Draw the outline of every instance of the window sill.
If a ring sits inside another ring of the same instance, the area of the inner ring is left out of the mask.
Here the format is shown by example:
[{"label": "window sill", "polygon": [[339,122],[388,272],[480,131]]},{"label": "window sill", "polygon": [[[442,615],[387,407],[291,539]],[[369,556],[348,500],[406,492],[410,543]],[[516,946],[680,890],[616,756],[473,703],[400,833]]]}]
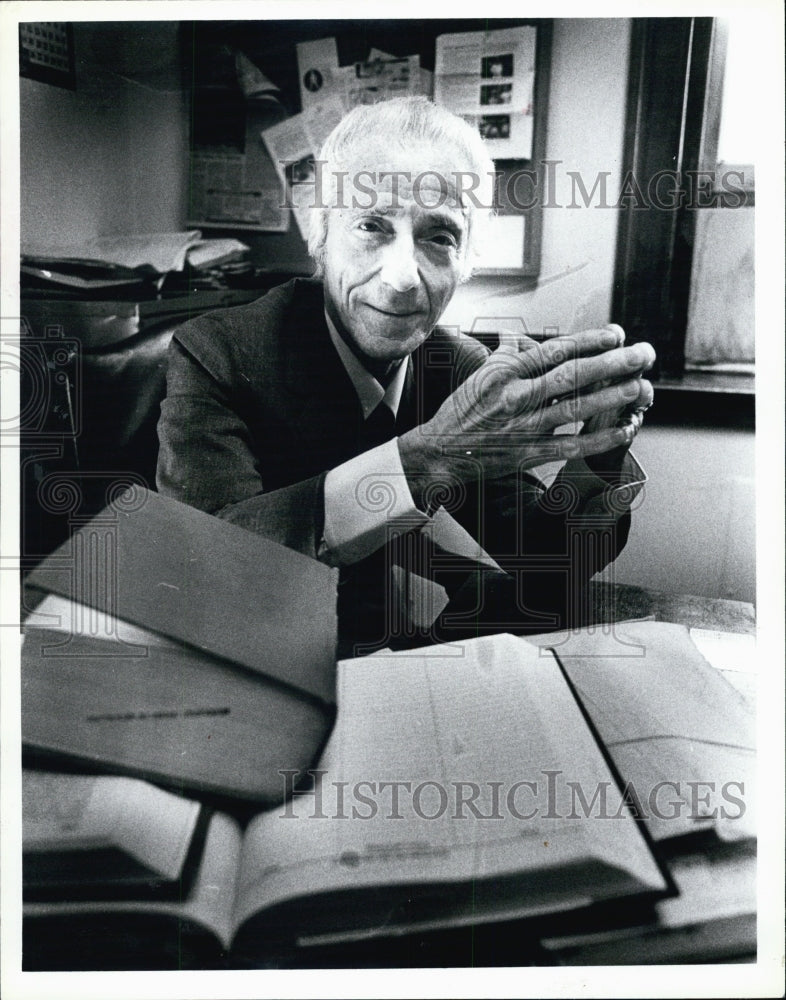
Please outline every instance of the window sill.
[{"label": "window sill", "polygon": [[661,378],[654,382],[656,390],[670,390],[707,393],[717,393],[752,396],[755,394],[755,375],[748,373],[738,373],[703,371],[685,371],[681,377],[670,376]]},{"label": "window sill", "polygon": [[687,371],[680,377],[666,376],[653,380],[655,395],[655,404],[646,416],[646,423],[666,425],[753,430],[755,426],[755,377],[751,374]]}]

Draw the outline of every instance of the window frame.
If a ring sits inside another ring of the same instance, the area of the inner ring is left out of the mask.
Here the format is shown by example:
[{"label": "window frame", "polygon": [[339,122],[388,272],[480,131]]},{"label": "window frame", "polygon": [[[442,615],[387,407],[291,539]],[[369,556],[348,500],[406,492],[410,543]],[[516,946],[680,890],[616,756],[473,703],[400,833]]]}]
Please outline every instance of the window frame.
[{"label": "window frame", "polygon": [[[652,380],[679,385],[685,378],[685,349],[697,212],[703,208],[754,205],[752,184],[732,197],[720,187],[717,155],[727,38],[726,26],[715,18],[633,18],[623,159],[625,177],[632,175],[643,189],[658,171],[673,171],[679,179],[678,203],[671,208],[638,205],[629,201],[620,210],[611,318],[625,328],[630,343],[645,340],[653,344],[658,356]],[[736,384],[739,392],[752,392],[753,379],[742,377]],[[726,170],[737,169],[736,165],[724,164]]]}]

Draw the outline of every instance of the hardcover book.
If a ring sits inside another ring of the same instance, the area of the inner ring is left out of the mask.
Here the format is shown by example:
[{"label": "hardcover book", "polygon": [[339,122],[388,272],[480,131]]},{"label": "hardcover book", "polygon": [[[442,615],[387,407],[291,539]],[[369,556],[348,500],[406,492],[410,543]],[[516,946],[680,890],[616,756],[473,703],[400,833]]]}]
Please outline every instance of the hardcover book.
[{"label": "hardcover book", "polygon": [[42,764],[56,760],[154,780],[181,788],[273,804],[281,795],[280,767],[307,767],[321,751],[335,718],[337,572],[304,555],[156,493],[139,490],[135,498],[121,498],[81,529],[31,573],[26,591],[41,601],[26,625],[22,651],[22,729],[26,758]]}]

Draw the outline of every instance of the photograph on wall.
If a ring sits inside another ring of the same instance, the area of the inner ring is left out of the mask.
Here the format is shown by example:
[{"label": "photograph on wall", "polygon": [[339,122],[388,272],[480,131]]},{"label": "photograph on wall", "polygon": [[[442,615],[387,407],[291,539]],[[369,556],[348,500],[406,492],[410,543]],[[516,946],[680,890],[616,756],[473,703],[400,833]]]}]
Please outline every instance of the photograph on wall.
[{"label": "photograph on wall", "polygon": [[479,117],[478,126],[482,139],[507,139],[510,137],[511,125],[511,115],[483,115]]},{"label": "photograph on wall", "polygon": [[513,77],[514,73],[513,66],[513,53],[508,54],[483,57],[481,61],[481,77],[486,78]]},{"label": "photograph on wall", "polygon": [[482,86],[480,93],[480,105],[501,104],[511,104],[512,96],[513,84],[494,84]]}]

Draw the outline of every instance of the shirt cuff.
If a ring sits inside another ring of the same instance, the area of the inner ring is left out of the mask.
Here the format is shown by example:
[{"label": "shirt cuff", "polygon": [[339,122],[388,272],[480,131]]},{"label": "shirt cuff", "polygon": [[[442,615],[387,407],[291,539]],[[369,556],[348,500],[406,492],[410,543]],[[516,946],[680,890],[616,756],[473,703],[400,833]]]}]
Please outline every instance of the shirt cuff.
[{"label": "shirt cuff", "polygon": [[325,514],[324,533],[318,554],[320,560],[332,566],[350,565],[367,557],[386,543],[393,534],[421,528],[431,520],[415,506],[401,462],[396,438],[359,455],[328,472],[325,481]]},{"label": "shirt cuff", "polygon": [[620,516],[630,508],[648,480],[648,475],[630,450],[625,456],[619,471],[602,475],[593,472],[583,459],[574,459],[566,462],[557,478],[548,491],[569,488],[574,505],[573,509],[584,514]]}]

